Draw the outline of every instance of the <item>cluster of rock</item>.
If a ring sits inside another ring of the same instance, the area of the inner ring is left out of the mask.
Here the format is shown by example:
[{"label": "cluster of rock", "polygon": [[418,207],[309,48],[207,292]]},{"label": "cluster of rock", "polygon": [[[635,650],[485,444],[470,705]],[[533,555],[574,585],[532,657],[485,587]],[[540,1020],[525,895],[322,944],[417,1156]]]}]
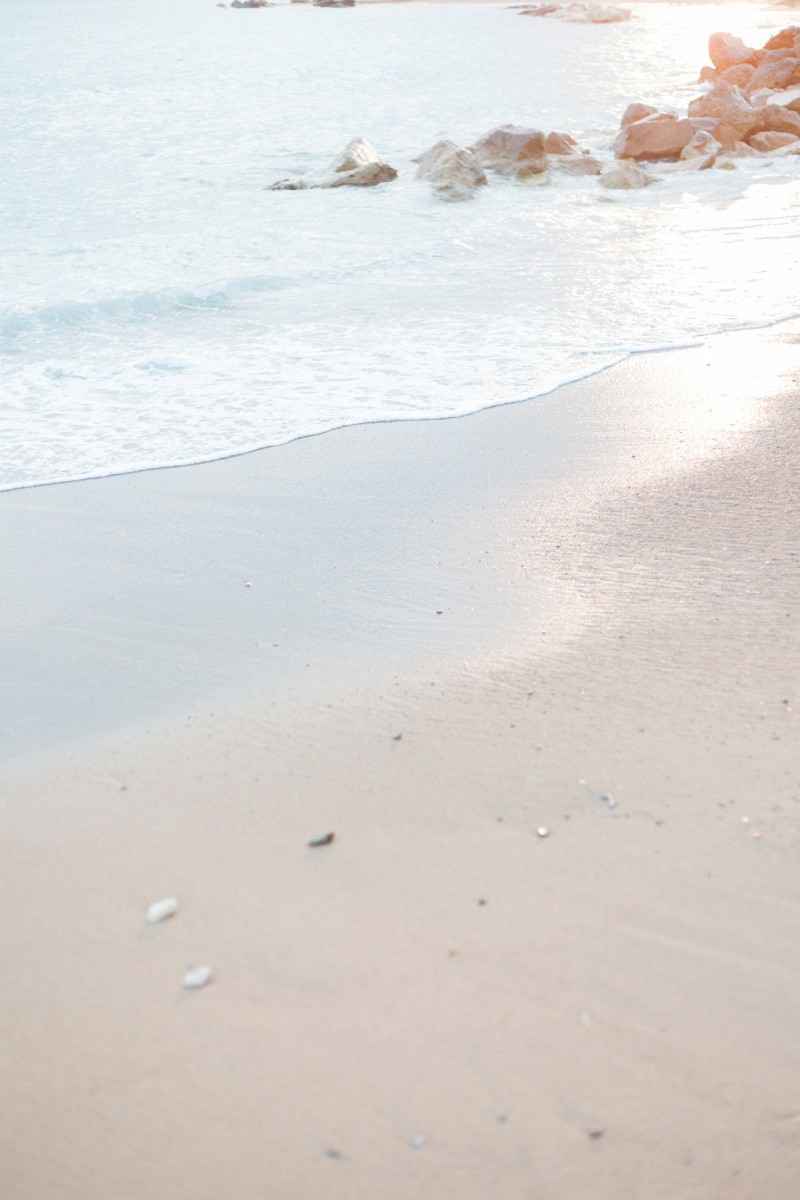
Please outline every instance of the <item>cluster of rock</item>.
[{"label": "cluster of rock", "polygon": [[[506,124],[493,130],[469,148],[443,139],[412,161],[417,165],[416,178],[431,183],[434,193],[443,200],[458,201],[471,198],[477,187],[487,185],[487,170],[525,181],[544,181],[549,167],[570,175],[600,175],[603,169],[601,161],[582,148],[569,134],[557,132],[547,134],[538,130]],[[397,170],[382,160],[370,143],[363,139],[354,139],[321,176],[304,176],[277,181],[267,190],[297,190],[346,186],[370,186],[397,178]]]},{"label": "cluster of rock", "polygon": [[709,40],[709,53],[713,66],[702,69],[699,81],[710,85],[708,92],[690,101],[686,118],[642,104],[631,105],[624,113],[614,149],[618,159],[655,162],[681,162],[702,168],[730,165],[730,155],[800,151],[800,27],[792,26],[771,38],[760,51],[749,47],[729,33],[714,33]]},{"label": "cluster of rock", "polygon": [[[761,50],[752,50],[730,34],[713,34],[708,45],[713,67],[704,68],[701,77],[711,89],[690,102],[686,117],[637,102],[627,107],[614,143],[615,165],[607,166],[567,134],[511,125],[498,127],[468,147],[444,139],[416,158],[416,178],[430,183],[438,198],[451,201],[466,200],[488,182],[487,171],[529,182],[544,182],[550,170],[571,175],[594,175],[606,189],[643,188],[659,178],[639,165],[653,163],[677,169],[732,168],[731,155],[800,154],[800,27],[789,27],[769,40]],[[371,186],[395,179],[398,173],[363,139],[354,139],[322,175],[279,180],[269,190]],[[320,0],[324,3],[340,3],[344,0]]]},{"label": "cluster of rock", "polygon": [[554,17],[573,22],[606,24],[629,20],[631,16],[630,10],[613,5],[605,5],[589,0],[583,2],[576,0],[566,3],[560,3],[553,0],[543,0],[543,2],[532,6],[513,6],[520,7],[520,16]]}]

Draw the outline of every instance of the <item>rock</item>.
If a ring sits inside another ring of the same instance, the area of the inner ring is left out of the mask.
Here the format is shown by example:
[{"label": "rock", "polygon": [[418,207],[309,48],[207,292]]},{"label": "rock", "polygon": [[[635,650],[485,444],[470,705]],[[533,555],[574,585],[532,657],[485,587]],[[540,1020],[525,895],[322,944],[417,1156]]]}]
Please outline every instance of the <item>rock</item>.
[{"label": "rock", "polygon": [[800,81],[800,59],[793,56],[789,56],[763,62],[757,67],[750,77],[747,87],[749,94],[766,87],[771,90],[780,90],[788,87],[792,84]]},{"label": "rock", "polygon": [[586,5],[586,17],[589,22],[602,24],[623,22],[630,19],[631,14],[630,10],[616,6],[590,3]]},{"label": "rock", "polygon": [[331,163],[326,174],[318,177],[307,176],[281,180],[269,186],[266,190],[302,190],[314,188],[335,188],[343,186],[372,186],[395,179],[397,175],[397,170],[381,160],[370,143],[363,139],[353,139]]},{"label": "rock", "polygon": [[611,189],[628,189],[641,188],[657,182],[656,178],[640,168],[633,161],[628,159],[620,162],[617,166],[603,172],[599,178],[599,182],[603,187]]},{"label": "rock", "polygon": [[708,132],[713,134],[719,124],[718,120],[714,118],[690,117],[689,120],[695,133],[702,132]]},{"label": "rock", "polygon": [[604,5],[587,0],[589,2],[554,3],[549,0],[534,6],[522,8],[519,15],[546,17],[558,17],[567,21],[586,23],[613,23],[628,20],[631,14],[630,10],[612,5]]},{"label": "rock", "polygon": [[627,107],[621,119],[620,124],[622,128],[632,123],[637,122],[649,116],[657,113],[658,111],[655,107],[638,102],[634,102]]},{"label": "rock", "polygon": [[736,85],[720,80],[710,92],[691,101],[688,107],[689,117],[715,118],[719,123],[713,134],[725,148],[731,147],[736,140],[743,140],[752,133],[761,129],[761,114],[752,108]]},{"label": "rock", "polygon": [[726,69],[719,77],[730,83],[735,85],[742,89],[746,88],[754,72],[755,68],[750,63],[740,63]]},{"label": "rock", "polygon": [[749,138],[749,144],[752,148],[761,152],[766,152],[771,151],[792,143],[798,141],[798,136],[788,132],[767,131],[754,134]]},{"label": "rock", "polygon": [[720,146],[712,134],[703,130],[698,130],[694,135],[691,141],[681,150],[680,159],[684,161],[693,160],[699,158],[707,159],[710,155],[713,159],[720,150]]},{"label": "rock", "polygon": [[764,50],[791,49],[795,46],[795,39],[800,38],[800,27],[796,26],[791,26],[785,28],[768,40],[763,47]]},{"label": "rock", "polygon": [[193,990],[201,988],[207,985],[212,979],[212,971],[207,965],[199,965],[187,968],[183,975],[182,984],[185,989],[189,990]]},{"label": "rock", "polygon": [[572,175],[599,175],[602,170],[602,163],[579,146],[575,139],[568,134],[559,132],[551,132],[546,136],[544,144],[546,152],[550,156],[549,165],[562,173]]},{"label": "rock", "polygon": [[784,107],[770,104],[761,109],[762,127],[765,132],[790,133],[796,137],[800,137],[800,114]]},{"label": "rock", "polygon": [[178,910],[178,906],[177,899],[173,897],[167,897],[150,905],[146,913],[146,918],[147,923],[159,923],[170,918],[176,914]]},{"label": "rock", "polygon": [[579,151],[578,145],[575,139],[568,134],[559,132],[551,132],[546,137],[544,143],[544,149],[548,154],[561,155],[573,154]]},{"label": "rock", "polygon": [[569,155],[553,155],[549,164],[560,173],[574,176],[593,175],[600,175],[604,169],[601,161],[590,154],[581,152]]},{"label": "rock", "polygon": [[497,128],[483,137],[470,148],[482,167],[522,178],[545,171],[547,167],[547,157],[543,131],[510,125],[506,125]]},{"label": "rock", "polygon": [[654,113],[640,120],[635,121],[623,127],[617,137],[614,145],[615,153],[618,158],[653,161],[677,159],[684,147],[690,143],[694,135],[693,127],[688,119],[681,119],[665,113]]},{"label": "rock", "polygon": [[380,163],[381,159],[373,147],[366,139],[356,138],[351,140],[343,150],[333,159],[328,168],[328,173],[349,172],[369,163]]},{"label": "rock", "polygon": [[476,188],[487,183],[486,175],[472,151],[447,140],[439,142],[415,160],[418,165],[417,178],[431,182],[435,194],[444,200],[456,202],[472,198]]},{"label": "rock", "polygon": [[355,0],[312,0],[313,5],[319,7],[355,7]]},{"label": "rock", "polygon": [[[754,157],[758,156],[758,152],[745,142],[741,141],[736,141],[729,152],[739,157]],[[732,168],[733,164],[729,164],[729,169]]]},{"label": "rock", "polygon": [[710,36],[708,46],[709,56],[715,68],[721,72],[733,66],[743,63],[756,63],[756,51],[746,45],[738,38],[728,33],[714,33]]},{"label": "rock", "polygon": [[308,847],[313,848],[325,847],[333,843],[335,839],[335,832],[329,832],[315,836],[308,841]]},{"label": "rock", "polygon": [[704,66],[701,70],[698,79],[698,83],[714,82],[719,78],[718,73],[715,68],[708,66]]}]

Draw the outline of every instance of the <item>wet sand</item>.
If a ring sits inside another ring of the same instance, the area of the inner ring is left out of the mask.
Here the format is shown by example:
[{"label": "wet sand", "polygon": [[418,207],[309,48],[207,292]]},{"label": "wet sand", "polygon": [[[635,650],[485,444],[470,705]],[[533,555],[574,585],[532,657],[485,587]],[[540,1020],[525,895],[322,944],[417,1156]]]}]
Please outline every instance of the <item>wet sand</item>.
[{"label": "wet sand", "polygon": [[[800,1167],[798,846],[800,842],[800,582],[798,324],[715,339],[697,349],[638,358],[543,400],[451,422],[348,430],[224,464],[2,496],[4,543],[19,565],[6,596],[4,632],[19,630],[30,673],[5,669],[5,697],[26,698],[25,749],[1,774],[3,867],[4,1195],[9,1200],[339,1198],[507,1200],[796,1200]],[[49,682],[76,719],[59,723],[37,697],[59,638],[65,655]],[[143,925],[148,903],[175,894],[181,911],[159,927]],[[183,969],[208,962],[215,978],[198,993],[181,990]],[[110,697],[136,670],[138,682],[118,709],[92,704],[91,687]],[[333,844],[309,849],[308,839],[330,830]]]}]

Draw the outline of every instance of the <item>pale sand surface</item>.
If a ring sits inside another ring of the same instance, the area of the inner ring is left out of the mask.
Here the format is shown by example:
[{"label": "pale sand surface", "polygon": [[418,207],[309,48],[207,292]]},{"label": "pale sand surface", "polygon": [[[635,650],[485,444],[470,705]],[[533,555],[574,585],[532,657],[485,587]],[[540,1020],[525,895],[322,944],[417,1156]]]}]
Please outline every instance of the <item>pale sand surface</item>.
[{"label": "pale sand surface", "polygon": [[[270,521],[269,475],[302,473],[315,498],[297,520],[311,529],[318,508],[347,504],[351,490],[393,536],[366,540],[364,563],[353,557],[344,590],[370,593],[350,611],[329,579],[337,621],[363,620],[361,641],[329,625],[330,665],[308,629],[316,684],[297,687],[298,662],[211,713],[192,708],[194,677],[185,678],[187,718],[86,743],[2,774],[3,1093],[0,1102],[4,1200],[220,1200],[441,1200],[796,1200],[800,1192],[800,888],[797,869],[800,838],[800,583],[798,325],[716,339],[700,350],[637,359],[543,402],[438,425],[351,430],[224,465],[3,497],[3,520],[31,541],[50,524],[58,499],[87,521],[92,487],[110,518],[125,562],[145,500],[180,508],[184,537],[201,540],[215,480],[217,508],[246,472],[261,473]],[[62,527],[63,555],[43,554],[40,580],[69,606],[71,541]],[[174,893],[182,910],[163,927],[144,927],[146,905]],[[197,994],[179,988],[185,965],[210,963],[216,979]],[[384,500],[358,453],[384,446]],[[203,606],[200,575],[179,578],[185,610]],[[523,444],[544,421],[550,457]],[[582,411],[591,435],[571,442],[564,431]],[[390,517],[402,489],[409,544]],[[335,829],[331,847],[307,850],[309,836]],[[216,624],[208,625],[206,662],[216,664]],[[114,656],[108,622],[96,634]],[[452,640],[425,628],[457,625]],[[230,499],[231,538],[242,513]],[[566,464],[543,483],[544,463]],[[6,622],[24,598],[12,590]],[[376,568],[395,559],[398,579]]]}]

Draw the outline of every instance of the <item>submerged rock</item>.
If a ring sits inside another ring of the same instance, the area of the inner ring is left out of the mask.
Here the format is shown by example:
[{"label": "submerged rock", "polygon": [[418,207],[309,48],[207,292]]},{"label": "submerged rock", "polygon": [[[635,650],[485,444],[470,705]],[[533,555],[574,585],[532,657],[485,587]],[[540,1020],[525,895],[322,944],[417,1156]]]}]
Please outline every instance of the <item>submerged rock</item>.
[{"label": "submerged rock", "polygon": [[345,186],[372,186],[395,179],[397,175],[397,170],[381,160],[376,151],[366,139],[358,138],[352,140],[339,155],[334,158],[325,175],[316,177],[306,176],[281,180],[269,186],[266,190],[303,190],[311,188],[335,188]]},{"label": "submerged rock", "polygon": [[416,159],[418,166],[416,177],[431,183],[437,196],[444,200],[457,202],[473,198],[476,187],[487,184],[486,176],[473,152],[448,140],[442,140]]},{"label": "submerged rock", "polygon": [[657,182],[657,178],[637,166],[633,160],[627,159],[621,161],[617,166],[604,171],[599,178],[599,182],[603,187],[616,190],[641,188]]},{"label": "submerged rock", "polygon": [[535,129],[511,125],[504,125],[491,131],[472,146],[471,150],[482,167],[521,178],[542,173],[547,170],[547,157],[544,132]]},{"label": "submerged rock", "polygon": [[630,10],[616,6],[589,2],[555,3],[545,0],[545,2],[529,7],[520,8],[520,16],[556,17],[569,21],[587,23],[613,23],[628,20],[631,15]]}]

